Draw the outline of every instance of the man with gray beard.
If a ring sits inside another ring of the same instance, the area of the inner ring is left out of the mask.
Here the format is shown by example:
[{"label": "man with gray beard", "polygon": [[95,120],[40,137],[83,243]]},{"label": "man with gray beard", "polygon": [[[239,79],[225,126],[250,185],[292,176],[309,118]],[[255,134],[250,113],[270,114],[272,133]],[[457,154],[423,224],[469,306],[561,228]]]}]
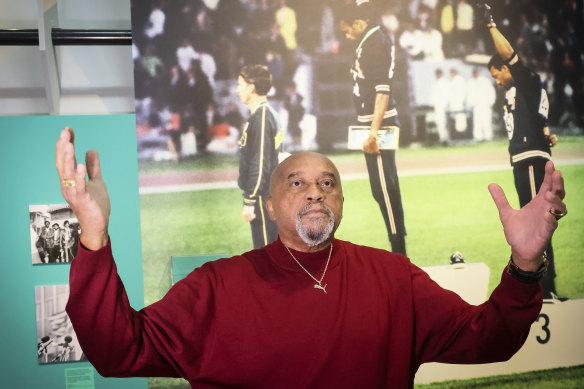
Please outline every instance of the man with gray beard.
[{"label": "man with gray beard", "polygon": [[296,229],[299,235],[305,243],[306,242],[309,246],[316,246],[325,241],[330,236],[333,231],[334,225],[334,214],[328,206],[323,205],[323,209],[328,217],[328,223],[322,227],[314,229],[310,229],[302,224],[301,217],[310,211],[310,204],[307,204],[298,212],[296,220]]},{"label": "man with gray beard", "polygon": [[75,163],[71,129],[65,129],[57,142],[56,162],[62,193],[79,220],[82,231],[78,253],[70,269],[70,294],[67,311],[86,357],[103,376],[157,376],[182,377],[196,388],[412,388],[418,366],[425,362],[480,363],[508,360],[522,345],[543,304],[539,282],[545,264],[542,253],[558,223],[556,215],[565,213],[563,178],[550,161],[539,194],[521,210],[511,209],[501,188],[493,183],[489,188],[498,210],[513,257],[502,273],[501,281],[487,302],[478,306],[470,305],[452,292],[441,288],[405,256],[336,239],[334,234],[342,218],[344,200],[340,175],[331,160],[312,151],[294,154],[279,165],[272,174],[266,207],[270,217],[278,223],[279,239],[264,247],[233,257],[207,263],[176,283],[162,300],[136,312],[131,306],[115,267],[108,231],[109,203],[96,151],[89,151],[86,158],[89,181],[85,181],[86,167]]}]

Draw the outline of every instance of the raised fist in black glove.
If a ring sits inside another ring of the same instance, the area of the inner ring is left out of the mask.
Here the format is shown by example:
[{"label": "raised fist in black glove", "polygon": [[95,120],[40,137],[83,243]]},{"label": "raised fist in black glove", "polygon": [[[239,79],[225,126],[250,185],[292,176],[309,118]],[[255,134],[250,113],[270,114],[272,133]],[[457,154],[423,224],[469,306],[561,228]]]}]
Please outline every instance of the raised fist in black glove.
[{"label": "raised fist in black glove", "polygon": [[494,21],[491,12],[491,8],[488,4],[484,3],[480,3],[477,5],[478,11],[477,13],[483,25],[489,27],[492,25],[494,25]]}]

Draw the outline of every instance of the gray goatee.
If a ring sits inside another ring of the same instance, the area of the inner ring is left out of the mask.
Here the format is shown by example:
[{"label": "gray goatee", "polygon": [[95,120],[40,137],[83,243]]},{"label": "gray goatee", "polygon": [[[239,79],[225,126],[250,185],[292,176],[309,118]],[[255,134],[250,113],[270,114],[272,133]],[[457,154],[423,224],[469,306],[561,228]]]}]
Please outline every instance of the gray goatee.
[{"label": "gray goatee", "polygon": [[[312,204],[308,204],[300,209],[296,218],[296,229],[301,239],[310,247],[316,246],[328,239],[332,232],[334,227],[334,213],[327,205],[323,204],[323,209],[327,212],[329,221],[325,226],[309,227],[304,225],[301,220],[302,215],[309,211]],[[320,219],[325,218],[324,214]]]}]

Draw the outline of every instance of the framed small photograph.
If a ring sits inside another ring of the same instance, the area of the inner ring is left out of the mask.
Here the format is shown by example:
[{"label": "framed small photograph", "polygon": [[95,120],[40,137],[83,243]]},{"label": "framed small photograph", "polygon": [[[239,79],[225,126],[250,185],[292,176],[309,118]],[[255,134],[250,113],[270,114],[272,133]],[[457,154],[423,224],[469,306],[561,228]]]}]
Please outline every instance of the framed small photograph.
[{"label": "framed small photograph", "polygon": [[[379,128],[377,137],[380,150],[396,150],[399,146],[399,127],[395,126],[387,126]],[[348,149],[353,150],[362,150],[363,144],[369,136],[370,128],[369,126],[349,126],[348,137]]]},{"label": "framed small photograph", "polygon": [[31,256],[33,264],[66,263],[70,263],[77,253],[78,239],[81,232],[78,221],[71,209],[67,204],[51,204],[47,205],[29,205],[30,224]]},{"label": "framed small photograph", "polygon": [[85,360],[84,355],[78,343],[77,338],[65,309],[66,304],[69,296],[69,285],[53,285],[49,286],[35,286],[36,317],[37,327],[37,346],[38,360],[39,364],[45,364],[67,362]]}]

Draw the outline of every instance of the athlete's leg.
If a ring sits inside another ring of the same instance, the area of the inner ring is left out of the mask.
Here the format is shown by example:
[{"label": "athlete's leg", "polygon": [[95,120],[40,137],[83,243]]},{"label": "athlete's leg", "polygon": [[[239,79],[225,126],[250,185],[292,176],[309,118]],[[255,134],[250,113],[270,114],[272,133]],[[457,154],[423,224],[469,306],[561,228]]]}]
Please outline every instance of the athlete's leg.
[{"label": "athlete's leg", "polygon": [[[545,173],[545,166],[547,159],[539,158],[527,163],[514,166],[514,174],[515,184],[519,197],[520,206],[523,207],[536,195],[543,181]],[[554,254],[551,239],[546,248],[546,255],[548,259],[549,266],[541,282],[543,294],[543,298],[552,298],[551,292],[556,294],[555,281],[556,274],[555,271]]]},{"label": "athlete's leg", "polygon": [[380,208],[392,247],[392,251],[401,253],[405,255],[405,228],[403,218],[403,209],[401,203],[401,197],[395,164],[394,151],[390,150],[383,150],[378,154],[365,154],[366,161],[372,193]]},{"label": "athlete's leg", "polygon": [[277,238],[277,224],[269,218],[266,208],[264,196],[259,196],[256,202],[254,211],[256,216],[250,223],[254,248],[255,249],[263,247],[272,242]]}]

